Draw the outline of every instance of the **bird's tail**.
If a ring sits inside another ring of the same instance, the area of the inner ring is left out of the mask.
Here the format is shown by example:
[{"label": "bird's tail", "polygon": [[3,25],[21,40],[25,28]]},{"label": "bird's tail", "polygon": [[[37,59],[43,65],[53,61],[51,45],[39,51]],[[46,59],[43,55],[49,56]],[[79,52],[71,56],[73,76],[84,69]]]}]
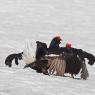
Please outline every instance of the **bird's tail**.
[{"label": "bird's tail", "polygon": [[29,64],[35,61],[35,50],[33,50],[32,44],[28,41],[26,41],[25,48],[24,48],[22,57],[25,63],[28,64]]}]

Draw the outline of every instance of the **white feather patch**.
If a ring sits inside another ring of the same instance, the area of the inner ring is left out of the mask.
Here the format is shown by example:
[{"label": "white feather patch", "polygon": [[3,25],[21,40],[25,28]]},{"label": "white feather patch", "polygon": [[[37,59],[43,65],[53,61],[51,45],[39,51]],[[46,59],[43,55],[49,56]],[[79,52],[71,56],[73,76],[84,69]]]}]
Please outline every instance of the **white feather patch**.
[{"label": "white feather patch", "polygon": [[47,55],[44,56],[48,57],[58,57],[60,55],[54,54],[51,54]]},{"label": "white feather patch", "polygon": [[25,47],[23,51],[23,59],[26,64],[29,64],[33,62],[34,60],[35,62],[35,50],[33,48],[32,44],[28,41],[26,41]]}]

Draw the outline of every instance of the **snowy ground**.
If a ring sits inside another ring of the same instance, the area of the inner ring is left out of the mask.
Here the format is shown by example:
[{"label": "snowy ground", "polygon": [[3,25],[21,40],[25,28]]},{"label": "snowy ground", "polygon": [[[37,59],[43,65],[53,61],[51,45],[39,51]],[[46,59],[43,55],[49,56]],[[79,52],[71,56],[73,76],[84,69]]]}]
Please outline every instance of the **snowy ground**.
[{"label": "snowy ground", "polygon": [[[95,31],[95,0],[0,0],[0,60],[0,95],[94,95],[95,93],[95,65],[91,66],[87,65],[88,70],[90,75],[88,80],[84,80],[74,79],[67,77],[46,76],[42,74],[39,74],[34,71],[30,69],[23,69],[24,65],[22,61],[21,61],[19,66],[15,66],[14,62],[13,68],[9,68],[5,66],[4,61],[7,55],[11,53],[17,52],[21,52],[24,48],[25,40],[28,39],[34,43],[35,43],[36,40],[44,41],[45,42],[49,45],[50,40],[57,34],[59,34],[63,37],[63,41],[61,45],[63,47],[66,42],[70,42],[72,43],[74,47],[81,48],[86,51],[90,52],[95,55]],[[79,74],[76,78],[80,78]]]}]

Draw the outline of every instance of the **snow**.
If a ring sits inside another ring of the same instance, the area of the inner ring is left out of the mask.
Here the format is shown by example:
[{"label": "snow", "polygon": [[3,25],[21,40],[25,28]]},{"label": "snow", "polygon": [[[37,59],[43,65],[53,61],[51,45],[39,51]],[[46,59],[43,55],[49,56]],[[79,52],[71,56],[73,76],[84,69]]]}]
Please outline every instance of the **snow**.
[{"label": "snow", "polygon": [[25,40],[27,39],[31,41],[34,43],[38,40],[43,42],[47,42],[48,46],[51,40],[55,35],[60,34],[63,38],[63,40],[61,46],[64,46],[66,42],[72,43],[73,47],[80,48],[95,55],[95,42],[94,44],[95,38],[95,0],[0,0],[0,95],[94,95],[95,93],[95,65],[91,66],[87,64],[87,67],[90,75],[88,80],[79,80],[80,74],[74,77],[77,79],[73,79],[69,77],[68,77],[47,76],[42,74],[37,73],[33,70],[28,68],[27,69],[23,69],[23,68],[25,64],[21,61],[20,62],[19,66],[16,66],[13,61],[13,66],[12,68],[8,68],[4,63],[6,56],[10,54],[11,53],[22,52],[24,48],[25,44]]}]

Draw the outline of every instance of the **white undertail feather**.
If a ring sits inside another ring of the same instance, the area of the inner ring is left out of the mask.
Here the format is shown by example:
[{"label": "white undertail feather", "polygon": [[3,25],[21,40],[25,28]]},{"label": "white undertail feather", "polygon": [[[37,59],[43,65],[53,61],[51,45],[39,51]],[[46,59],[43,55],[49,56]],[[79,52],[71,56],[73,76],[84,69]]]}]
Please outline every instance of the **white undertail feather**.
[{"label": "white undertail feather", "polygon": [[35,54],[36,50],[35,52],[36,48],[34,49],[33,50],[33,45],[28,41],[26,41],[24,50],[23,51],[23,59],[25,63],[25,64],[29,64],[35,61]]}]

